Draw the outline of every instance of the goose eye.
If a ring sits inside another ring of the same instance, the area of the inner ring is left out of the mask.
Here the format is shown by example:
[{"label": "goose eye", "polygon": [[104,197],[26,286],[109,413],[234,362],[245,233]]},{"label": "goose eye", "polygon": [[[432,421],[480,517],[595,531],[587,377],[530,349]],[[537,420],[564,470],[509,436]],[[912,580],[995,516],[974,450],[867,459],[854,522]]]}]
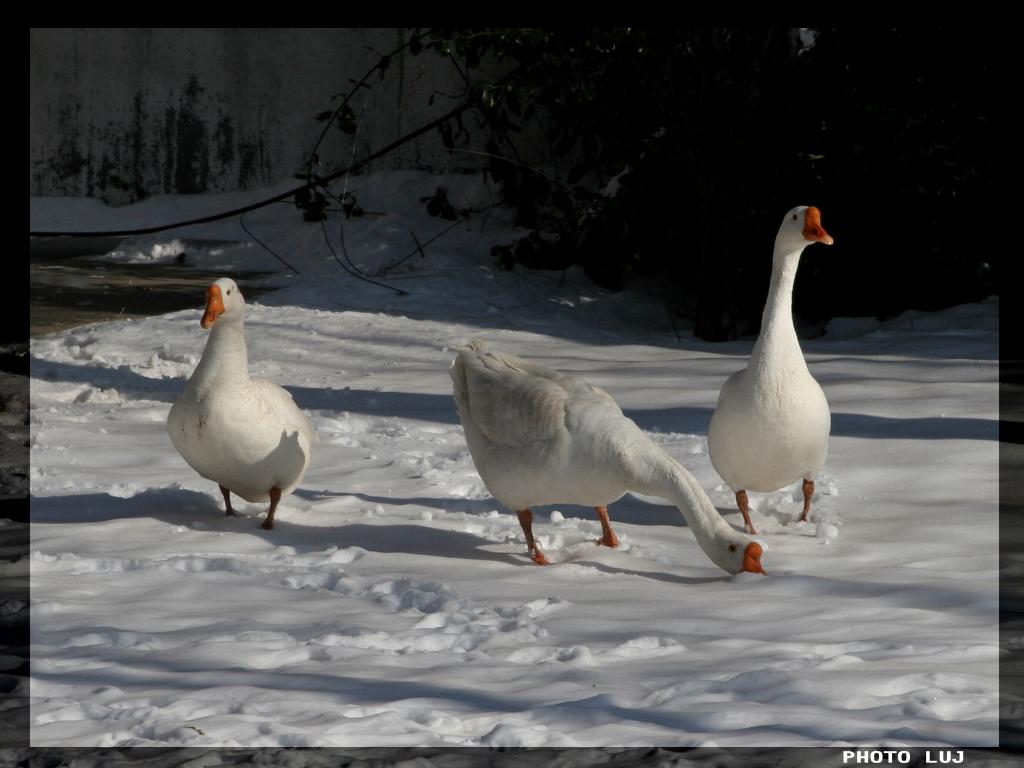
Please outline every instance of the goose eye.
[{"label": "goose eye", "polygon": [[792,220],[795,221],[798,219],[798,215],[797,214],[793,214],[792,216]]},{"label": "goose eye", "polygon": [[737,545],[735,544],[730,544],[728,548],[732,552],[736,552],[737,550]]},{"label": "goose eye", "polygon": [[227,295],[231,295],[232,291],[233,290],[229,289],[228,288]]}]

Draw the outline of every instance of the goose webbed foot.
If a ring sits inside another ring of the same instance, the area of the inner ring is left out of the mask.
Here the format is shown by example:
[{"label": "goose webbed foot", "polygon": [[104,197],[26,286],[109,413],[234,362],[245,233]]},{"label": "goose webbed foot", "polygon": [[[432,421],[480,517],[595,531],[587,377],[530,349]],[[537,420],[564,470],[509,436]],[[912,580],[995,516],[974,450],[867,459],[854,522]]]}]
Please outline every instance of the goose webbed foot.
[{"label": "goose webbed foot", "polygon": [[528,554],[534,562],[540,565],[549,565],[551,564],[536,544],[532,531],[532,522],[533,518],[532,511],[528,508],[517,511],[518,518],[524,534],[528,548]]}]

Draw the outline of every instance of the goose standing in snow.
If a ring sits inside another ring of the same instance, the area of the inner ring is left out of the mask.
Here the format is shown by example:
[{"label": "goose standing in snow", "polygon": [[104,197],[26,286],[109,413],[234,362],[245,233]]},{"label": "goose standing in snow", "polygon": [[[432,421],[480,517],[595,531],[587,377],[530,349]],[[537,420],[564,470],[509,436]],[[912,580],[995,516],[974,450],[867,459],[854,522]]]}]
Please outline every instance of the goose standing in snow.
[{"label": "goose standing in snow", "polygon": [[709,426],[708,445],[710,460],[718,473],[733,491],[749,533],[757,534],[749,515],[747,490],[770,493],[803,477],[804,506],[801,521],[807,521],[814,491],[814,478],[825,462],[830,430],[830,411],[824,393],[807,368],[793,324],[792,290],[800,256],[808,245],[818,242],[830,245],[834,242],[821,225],[819,209],[800,205],[787,212],[775,240],[772,276],[759,335],[746,368],[730,376],[723,385]]},{"label": "goose standing in snow", "polygon": [[201,327],[212,330],[200,361],[168,416],[167,427],[172,443],[189,465],[204,477],[218,483],[226,505],[226,515],[234,516],[229,494],[234,493],[249,502],[271,501],[261,528],[273,529],[274,515],[281,498],[291,492],[301,481],[310,462],[312,444],[318,441],[313,426],[296,405],[288,392],[270,381],[249,378],[244,330],[245,302],[235,281],[222,277],[209,287]]},{"label": "goose standing in snow", "polygon": [[606,506],[630,490],[666,498],[680,508],[699,545],[716,565],[733,574],[746,570],[761,573],[761,546],[727,524],[692,475],[646,436],[605,391],[581,380],[488,348],[477,339],[461,351],[450,367],[456,404],[473,461],[489,491],[499,502],[517,511],[531,558],[540,565],[550,564],[533,537],[531,505],[569,503],[596,507],[604,533],[598,543],[614,548],[619,543],[611,527]]}]

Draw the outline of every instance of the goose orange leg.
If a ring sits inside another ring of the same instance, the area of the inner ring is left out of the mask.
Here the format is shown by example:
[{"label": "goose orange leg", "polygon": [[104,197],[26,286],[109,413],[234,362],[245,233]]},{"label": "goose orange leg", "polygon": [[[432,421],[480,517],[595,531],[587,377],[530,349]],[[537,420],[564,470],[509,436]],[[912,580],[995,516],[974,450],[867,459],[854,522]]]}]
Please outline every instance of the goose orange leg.
[{"label": "goose orange leg", "polygon": [[814,491],[815,485],[813,480],[804,479],[802,488],[804,499],[804,503],[802,515],[800,519],[802,521],[807,521],[810,511],[811,505],[811,501]]},{"label": "goose orange leg", "polygon": [[226,508],[225,516],[237,516],[231,505],[230,495],[230,491],[222,485],[219,485],[219,487],[225,502]]},{"label": "goose orange leg", "polygon": [[745,490],[739,490],[735,495],[739,509],[744,519],[747,533],[754,535],[758,535],[751,521],[749,514],[749,504],[747,495]]},{"label": "goose orange leg", "polygon": [[270,506],[266,517],[261,526],[262,529],[267,530],[272,530],[274,526],[273,521],[275,512],[281,497],[281,489],[274,487],[269,490],[270,502]]},{"label": "goose orange leg", "polygon": [[550,565],[550,563],[536,544],[532,530],[532,522],[533,518],[532,511],[528,508],[518,511],[518,518],[524,533],[528,547],[528,552],[534,562],[540,565]]},{"label": "goose orange leg", "polygon": [[602,538],[597,541],[598,544],[614,548],[619,545],[619,541],[612,529],[607,508],[606,506],[595,507],[601,523],[603,534]]}]

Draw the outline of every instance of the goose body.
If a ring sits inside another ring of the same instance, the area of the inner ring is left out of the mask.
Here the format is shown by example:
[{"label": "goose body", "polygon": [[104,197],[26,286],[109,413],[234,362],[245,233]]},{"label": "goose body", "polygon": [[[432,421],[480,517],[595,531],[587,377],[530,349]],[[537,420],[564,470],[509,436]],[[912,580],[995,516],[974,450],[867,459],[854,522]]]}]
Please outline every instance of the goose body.
[{"label": "goose body", "polygon": [[770,492],[803,478],[804,508],[801,520],[807,520],[814,490],[814,479],[826,460],[830,427],[830,409],[821,387],[808,370],[795,330],[792,315],[792,290],[800,255],[813,242],[832,244],[833,240],[820,225],[820,212],[814,207],[798,206],[787,213],[776,238],[771,282],[759,336],[746,368],[730,376],[723,385],[709,426],[708,441],[709,455],[715,469],[735,493],[749,533],[756,533],[749,517],[747,491]]},{"label": "goose body", "polygon": [[267,380],[250,378],[244,334],[244,300],[235,282],[223,277],[208,288],[206,309],[201,324],[204,329],[212,329],[201,359],[181,394],[170,410],[167,427],[172,443],[188,464],[202,476],[219,484],[225,500],[227,515],[234,515],[229,494],[233,493],[250,502],[270,501],[270,507],[262,527],[272,529],[277,503],[300,483],[309,465],[313,445],[317,440],[314,428],[286,390]]},{"label": "goose body", "polygon": [[490,349],[479,339],[460,351],[451,368],[455,399],[470,453],[484,483],[497,500],[518,513],[532,558],[543,565],[548,562],[533,539],[531,505],[569,503],[596,507],[604,533],[599,543],[614,547],[618,543],[608,519],[607,506],[631,490],[668,499],[678,505],[702,548],[717,565],[732,574],[745,570],[761,572],[761,546],[727,525],[692,475],[651,440],[622,411],[607,392],[580,379]]}]

